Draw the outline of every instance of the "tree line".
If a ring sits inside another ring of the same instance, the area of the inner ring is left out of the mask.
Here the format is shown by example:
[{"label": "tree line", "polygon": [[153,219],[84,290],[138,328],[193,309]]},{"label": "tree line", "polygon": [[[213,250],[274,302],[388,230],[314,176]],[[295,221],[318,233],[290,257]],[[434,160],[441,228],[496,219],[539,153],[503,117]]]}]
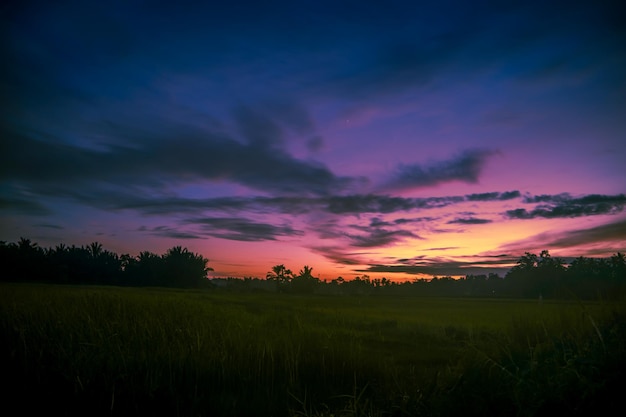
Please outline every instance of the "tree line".
[{"label": "tree line", "polygon": [[31,281],[70,284],[86,284],[132,286],[152,286],[186,288],[218,287],[238,291],[264,291],[306,294],[342,294],[369,295],[373,294],[496,297],[549,298],[608,298],[626,295],[626,258],[619,252],[608,258],[596,258],[578,257],[567,264],[562,258],[552,257],[546,249],[538,255],[526,252],[503,277],[497,274],[469,274],[459,280],[448,276],[397,282],[384,278],[371,279],[367,274],[348,281],[341,277],[328,281],[322,281],[313,275],[311,267],[306,265],[296,274],[282,264],[273,266],[264,279],[248,277],[243,279],[233,278],[208,279],[209,260],[180,246],[173,247],[161,255],[145,251],[136,256],[125,254],[120,256],[105,249],[97,241],[82,247],[59,245],[53,248],[42,248],[28,239],[21,238],[17,243],[0,242],[0,281]]},{"label": "tree line", "polygon": [[265,280],[250,277],[242,279],[229,278],[216,280],[222,287],[238,291],[277,291],[282,292],[357,295],[373,295],[377,294],[396,295],[494,297],[529,298],[577,298],[581,299],[602,298],[618,298],[626,296],[626,261],[623,253],[618,253],[608,258],[594,258],[578,257],[568,264],[561,258],[550,256],[549,251],[545,250],[538,255],[526,252],[503,277],[496,273],[480,274],[469,274],[459,279],[448,276],[436,276],[430,279],[420,278],[403,282],[395,282],[386,278],[372,278],[367,275],[358,276],[351,280],[345,280],[341,277],[328,281],[322,281],[312,275],[310,267],[306,266],[296,275],[283,265],[275,265],[267,275]]},{"label": "tree line", "polygon": [[21,238],[17,243],[0,242],[0,281],[28,281],[69,284],[119,285],[124,286],[149,286],[195,288],[209,285],[207,278],[208,272],[212,270],[208,265],[209,260],[180,246],[173,247],[161,255],[146,251],[141,252],[137,257],[126,254],[119,255],[113,252],[103,249],[102,244],[94,242],[86,246],[68,246],[61,244],[53,248],[43,248],[27,239]]}]

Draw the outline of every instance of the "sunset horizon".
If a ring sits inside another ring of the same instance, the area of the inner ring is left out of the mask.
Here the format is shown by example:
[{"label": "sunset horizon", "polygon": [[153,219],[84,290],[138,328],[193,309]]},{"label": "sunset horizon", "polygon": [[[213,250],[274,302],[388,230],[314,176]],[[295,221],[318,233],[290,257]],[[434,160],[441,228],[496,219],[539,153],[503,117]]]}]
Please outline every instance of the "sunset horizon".
[{"label": "sunset horizon", "polygon": [[265,277],[274,265],[282,264],[296,273],[307,264],[320,280],[364,276],[402,281],[418,278],[497,273],[503,276],[525,252],[538,254],[543,250],[567,261],[580,257],[606,258],[626,251],[626,54],[623,49],[625,34],[617,3],[523,2],[505,6],[451,2],[447,4],[400,1],[385,3],[284,2],[182,5],[124,2],[105,4],[26,2],[5,6],[2,15],[2,98],[0,170],[0,241],[17,242],[22,236],[43,247],[101,243],[106,250],[136,256],[143,250],[160,254],[177,245],[209,258],[210,277]]}]

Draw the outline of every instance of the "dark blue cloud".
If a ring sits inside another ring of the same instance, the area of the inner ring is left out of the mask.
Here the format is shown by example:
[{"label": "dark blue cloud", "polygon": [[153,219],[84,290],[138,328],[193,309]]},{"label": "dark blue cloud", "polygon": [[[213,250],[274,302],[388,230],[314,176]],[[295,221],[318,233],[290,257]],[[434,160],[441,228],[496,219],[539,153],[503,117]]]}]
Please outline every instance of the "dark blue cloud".
[{"label": "dark blue cloud", "polygon": [[302,236],[304,233],[287,225],[278,226],[266,223],[256,222],[242,217],[232,218],[207,217],[205,218],[187,219],[184,223],[198,225],[203,235],[207,235],[224,239],[251,242],[260,241],[275,240],[280,237],[289,236]]},{"label": "dark blue cloud", "polygon": [[471,217],[465,217],[463,218],[456,218],[453,220],[448,221],[447,224],[453,224],[474,225],[491,223],[492,221],[493,220]]},{"label": "dark blue cloud", "polygon": [[540,203],[534,208],[530,210],[523,208],[519,208],[506,211],[505,216],[509,218],[520,219],[549,218],[567,218],[598,215],[609,214],[615,214],[621,212],[626,204],[626,195],[622,194],[616,195],[602,195],[592,194],[577,198],[573,198],[568,194],[561,194],[557,195],[550,195],[528,196],[524,197],[524,202],[529,203]]},{"label": "dark blue cloud", "polygon": [[362,233],[356,234],[345,232],[336,232],[337,236],[342,236],[348,238],[349,245],[353,247],[381,247],[390,246],[410,238],[415,239],[421,239],[421,237],[410,231],[396,228],[390,228],[391,224],[384,225],[373,220],[368,226],[352,225],[351,228],[359,230]]},{"label": "dark blue cloud", "polygon": [[344,265],[353,266],[363,264],[360,254],[348,251],[344,247],[334,246],[316,246],[308,248],[313,252],[320,255],[333,262],[340,265]]},{"label": "dark blue cloud", "polygon": [[622,220],[615,222],[609,223],[585,229],[570,230],[554,236],[546,242],[547,247],[561,248],[574,247],[580,245],[596,244],[603,242],[613,242],[617,243],[616,251],[626,251],[626,221]]},{"label": "dark blue cloud", "polygon": [[522,195],[519,191],[515,190],[516,191],[498,192],[493,192],[473,194],[467,195],[466,198],[469,201],[503,201],[518,198]]},{"label": "dark blue cloud", "polygon": [[502,260],[469,262],[459,261],[433,260],[416,262],[411,261],[407,264],[371,264],[367,268],[355,270],[358,272],[375,273],[402,274],[407,274],[411,275],[424,274],[434,276],[462,276],[470,274],[479,275],[477,274],[499,273],[504,274],[509,268],[500,266],[504,263]]},{"label": "dark blue cloud", "polygon": [[449,160],[440,161],[424,165],[417,164],[405,165],[399,166],[395,174],[384,186],[386,189],[395,190],[429,187],[452,181],[459,181],[469,183],[476,183],[489,157],[495,154],[495,151],[485,150],[469,150],[462,153],[458,156]]},{"label": "dark blue cloud", "polygon": [[402,241],[408,238],[418,238],[420,237],[411,232],[402,230],[387,230],[378,228],[380,229],[375,229],[364,235],[357,235],[351,234],[345,235],[349,238],[350,246],[355,247],[360,247],[364,248],[369,247],[382,247],[389,246]]},{"label": "dark blue cloud", "polygon": [[137,229],[138,232],[144,233],[148,233],[152,235],[169,238],[186,240],[195,239],[202,239],[206,237],[201,234],[182,230],[178,228],[174,228],[170,226],[158,226],[150,228],[143,226]]},{"label": "dark blue cloud", "polygon": [[43,216],[51,213],[52,211],[43,204],[32,198],[21,198],[10,195],[5,197],[5,196],[0,195],[0,210],[8,212],[37,216]]},{"label": "dark blue cloud", "polygon": [[74,187],[92,187],[96,184],[157,186],[162,184],[201,180],[227,180],[259,190],[305,195],[312,194],[326,194],[339,191],[349,186],[355,180],[345,177],[338,177],[322,164],[309,161],[301,161],[281,150],[253,144],[247,145],[220,134],[182,128],[166,137],[145,137],[122,146],[114,145],[101,150],[76,146],[60,140],[42,140],[10,132],[5,135],[4,153],[0,157],[0,175],[4,180],[21,181],[44,188],[51,183]]}]

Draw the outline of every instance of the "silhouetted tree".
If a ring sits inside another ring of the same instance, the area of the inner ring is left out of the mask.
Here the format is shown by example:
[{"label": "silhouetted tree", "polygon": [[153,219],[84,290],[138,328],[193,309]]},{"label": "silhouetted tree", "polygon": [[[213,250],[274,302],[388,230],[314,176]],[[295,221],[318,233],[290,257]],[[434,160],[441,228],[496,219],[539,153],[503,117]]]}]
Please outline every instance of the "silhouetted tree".
[{"label": "silhouetted tree", "polygon": [[0,245],[1,254],[0,263],[1,261],[2,281],[42,281],[46,280],[47,266],[47,259],[44,250],[35,243],[28,239],[22,237],[17,243],[4,244]]},{"label": "silhouetted tree", "polygon": [[543,250],[540,254],[537,264],[536,279],[540,295],[548,297],[555,297],[560,295],[562,290],[562,283],[565,273],[564,261],[560,258],[551,256],[548,250]]},{"label": "silhouetted tree", "polygon": [[284,291],[287,286],[293,278],[293,274],[291,270],[287,269],[283,264],[273,266],[271,271],[266,274],[266,279],[270,281],[276,281],[279,291]]},{"label": "silhouetted tree", "polygon": [[611,277],[616,283],[620,284],[626,283],[626,256],[622,253],[618,252],[612,256],[609,260],[611,271]]},{"label": "silhouetted tree", "polygon": [[135,285],[142,286],[157,286],[164,285],[165,281],[163,277],[164,273],[163,268],[163,261],[160,255],[147,251],[143,251],[138,255],[136,264],[133,263],[129,264],[128,274],[131,282]]},{"label": "silhouetted tree", "polygon": [[98,259],[102,253],[103,249],[102,245],[98,242],[93,242],[85,248],[87,249],[87,250],[92,259]]},{"label": "silhouetted tree", "polygon": [[515,266],[506,274],[505,278],[507,282],[507,288],[511,295],[515,296],[530,297],[528,296],[537,297],[541,294],[541,290],[537,281],[536,270],[538,262],[538,258],[536,254],[526,252],[523,256],[519,258]]},{"label": "silhouetted tree", "polygon": [[63,244],[59,244],[54,248],[49,248],[46,252],[46,257],[48,258],[48,262],[50,266],[50,281],[57,283],[69,283],[69,273],[68,250],[67,246]]},{"label": "silhouetted tree", "polygon": [[568,289],[577,296],[582,298],[597,297],[608,297],[619,296],[620,290],[626,286],[626,264],[623,254],[618,252],[609,258],[593,258],[579,257],[573,260],[567,269],[566,274],[566,281]]},{"label": "silhouetted tree", "polygon": [[342,284],[345,294],[366,295],[373,293],[374,288],[371,281],[369,276],[365,275],[363,277],[357,276],[354,280],[346,281]]},{"label": "silhouetted tree", "polygon": [[208,272],[213,270],[207,266],[209,260],[198,254],[193,253],[180,246],[176,246],[168,250],[163,257],[164,282],[163,285],[168,286],[190,288],[196,288],[200,286],[207,277]]},{"label": "silhouetted tree", "polygon": [[319,279],[312,276],[312,268],[305,265],[298,275],[294,277],[291,282],[291,288],[293,292],[300,293],[310,293],[314,292],[319,283]]}]

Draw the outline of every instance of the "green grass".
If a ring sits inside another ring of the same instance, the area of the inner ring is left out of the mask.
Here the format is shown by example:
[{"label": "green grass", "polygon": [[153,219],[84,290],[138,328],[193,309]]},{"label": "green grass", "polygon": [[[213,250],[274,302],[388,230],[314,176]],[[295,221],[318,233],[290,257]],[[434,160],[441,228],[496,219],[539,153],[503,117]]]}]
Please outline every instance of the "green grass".
[{"label": "green grass", "polygon": [[70,287],[35,285],[1,285],[0,290],[0,363],[5,381],[4,408],[19,407],[26,414],[42,412],[66,415],[218,415],[222,416],[271,415],[346,416],[546,415],[557,410],[571,415],[593,413],[618,401],[613,393],[624,377],[626,328],[624,307],[618,304],[513,300],[442,299],[407,297],[360,297],[302,296],[102,287]]}]

